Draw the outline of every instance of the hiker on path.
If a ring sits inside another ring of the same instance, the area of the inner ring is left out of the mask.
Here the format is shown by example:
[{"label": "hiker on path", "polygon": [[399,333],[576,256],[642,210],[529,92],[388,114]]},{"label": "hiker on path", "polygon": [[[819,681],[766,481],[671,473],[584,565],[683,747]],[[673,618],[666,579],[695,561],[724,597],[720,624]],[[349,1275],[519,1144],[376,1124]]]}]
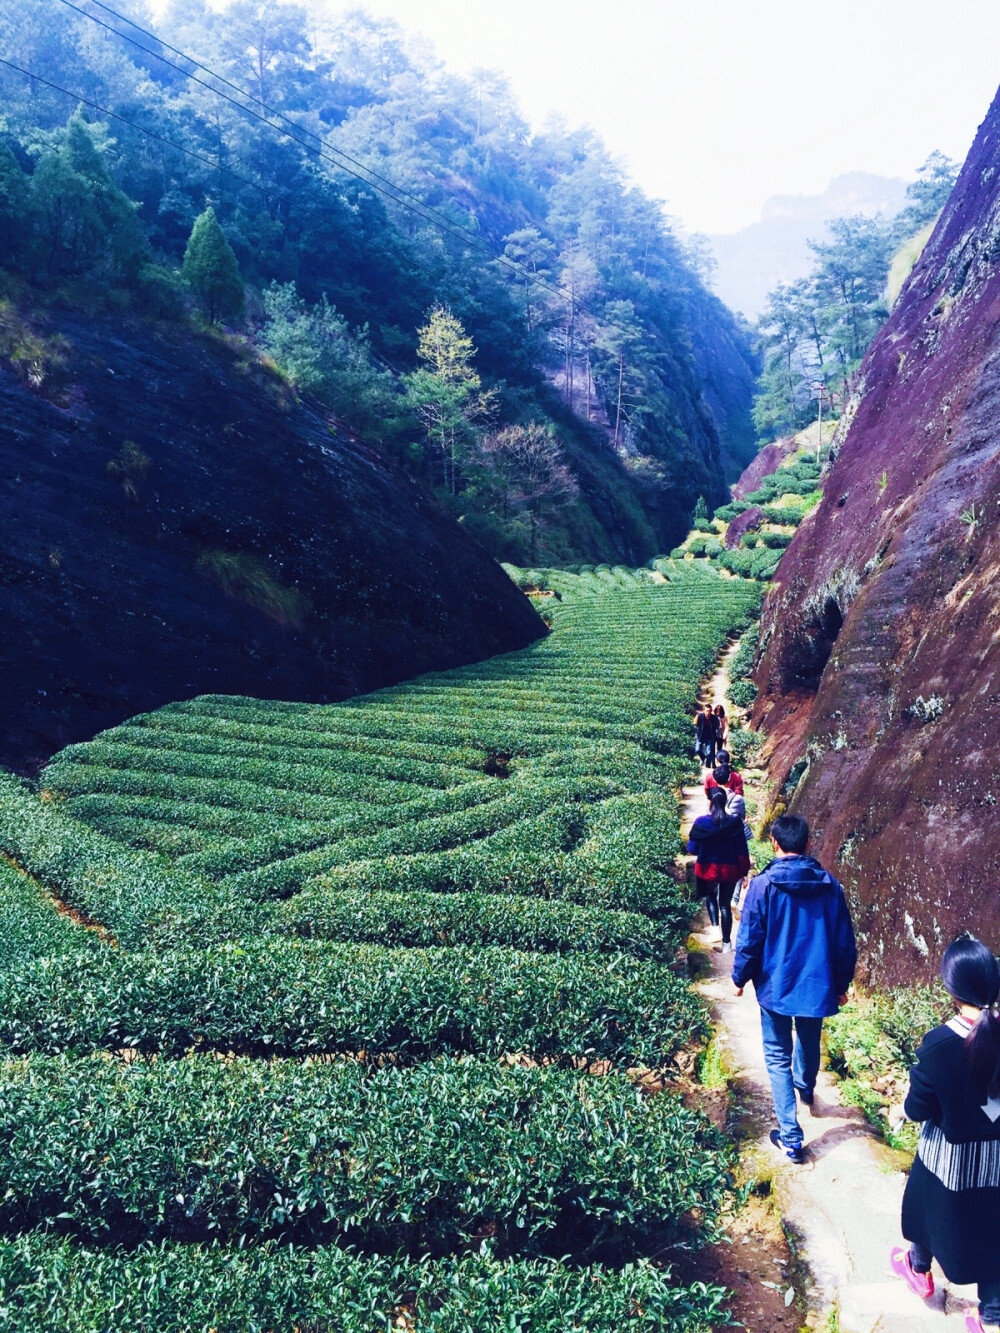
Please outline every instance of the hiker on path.
[{"label": "hiker on path", "polygon": [[727,792],[744,795],[744,785],[742,775],[730,768],[727,754],[724,761],[721,756],[727,752],[723,751],[718,758],[714,770],[706,776],[704,783],[705,795],[709,796],[712,789],[716,787],[724,788]]},{"label": "hiker on path", "polygon": [[[746,818],[746,805],[743,795],[732,791],[728,796],[726,808],[728,814],[738,818],[743,821],[744,834],[749,845],[753,836],[753,832]],[[739,902],[741,892],[747,876],[743,876],[737,883],[734,889],[732,900],[734,911]],[[747,874],[753,874],[753,865],[751,864]]]},{"label": "hiker on path", "polygon": [[738,996],[752,980],[760,1009],[764,1054],[779,1128],[769,1135],[774,1146],[796,1164],[802,1161],[803,1132],[797,1118],[796,1091],[804,1104],[812,1106],[819,1063],[823,1019],[837,1012],[853,979],[856,962],[856,942],[842,885],[807,853],[809,830],[805,819],[791,814],[777,817],[770,831],[775,860],[749,883],[743,905],[732,977]]},{"label": "hiker on path", "polygon": [[717,749],[723,749],[726,745],[728,738],[729,726],[724,706],[720,703],[715,707],[714,711],[716,736],[717,742]]},{"label": "hiker on path", "polygon": [[703,765],[711,769],[714,765],[717,746],[715,722],[711,704],[706,703],[695,719],[696,733],[696,749]]},{"label": "hiker on path", "polygon": [[968,934],[957,939],[944,953],[940,971],[946,988],[957,1004],[956,1017],[928,1032],[919,1048],[903,1110],[908,1119],[923,1122],[916,1156],[904,1191],[901,1229],[911,1247],[892,1250],[891,1268],[924,1300],[934,1293],[931,1259],[936,1257],[948,1280],[958,1285],[978,1283],[979,1311],[966,1315],[967,1333],[1000,1329],[1000,1093],[1000,1020],[994,1010],[1000,993],[1000,968],[991,950]]},{"label": "hiker on path", "polygon": [[695,870],[696,894],[704,898],[711,924],[721,926],[722,953],[732,952],[732,897],[736,884],[750,869],[750,859],[742,819],[726,811],[727,793],[719,788],[711,793],[709,813],[696,819],[689,833],[687,851],[696,855]]}]

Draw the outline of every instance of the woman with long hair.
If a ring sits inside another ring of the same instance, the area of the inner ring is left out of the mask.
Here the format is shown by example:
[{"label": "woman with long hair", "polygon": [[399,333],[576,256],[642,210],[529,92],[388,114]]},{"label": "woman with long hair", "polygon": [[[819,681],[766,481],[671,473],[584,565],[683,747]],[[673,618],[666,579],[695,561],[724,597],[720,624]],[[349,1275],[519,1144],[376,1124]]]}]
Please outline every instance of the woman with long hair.
[{"label": "woman with long hair", "polygon": [[911,1245],[891,1251],[891,1268],[924,1300],[934,1294],[932,1259],[936,1259],[950,1282],[978,1285],[979,1310],[966,1315],[967,1333],[1000,1330],[1000,1107],[1000,1022],[995,1009],[1000,993],[1000,966],[989,948],[967,933],[955,940],[943,954],[941,976],[957,1007],[955,1017],[927,1033],[918,1051],[904,1105],[906,1118],[923,1122],[916,1157],[903,1195],[902,1232]]},{"label": "woman with long hair", "polygon": [[715,706],[714,711],[715,723],[714,723],[717,739],[717,748],[722,749],[726,747],[728,739],[729,727],[727,716],[724,706],[720,703]]},{"label": "woman with long hair", "polygon": [[687,851],[696,855],[695,878],[698,896],[704,897],[711,924],[721,926],[723,954],[732,952],[732,897],[736,884],[750,869],[750,860],[742,818],[729,814],[726,809],[728,793],[718,786],[709,793],[709,812],[695,820],[689,833]]}]

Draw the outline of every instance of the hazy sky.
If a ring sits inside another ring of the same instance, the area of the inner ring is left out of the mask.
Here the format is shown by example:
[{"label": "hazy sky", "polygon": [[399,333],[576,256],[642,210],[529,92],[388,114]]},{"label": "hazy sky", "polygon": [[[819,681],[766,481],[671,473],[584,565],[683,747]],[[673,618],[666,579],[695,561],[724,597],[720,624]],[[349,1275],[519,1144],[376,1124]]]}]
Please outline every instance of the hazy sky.
[{"label": "hazy sky", "polygon": [[818,193],[838,173],[858,169],[908,178],[934,147],[962,160],[1000,82],[1000,0],[832,0],[824,5],[799,0],[399,0],[315,0],[330,13],[357,6],[428,35],[446,65],[462,73],[480,67],[504,70],[528,119],[540,125],[551,111],[561,112],[571,125],[592,124],[646,192],[666,200],[670,210],[689,231],[729,232],[757,219],[764,199],[780,193]]}]

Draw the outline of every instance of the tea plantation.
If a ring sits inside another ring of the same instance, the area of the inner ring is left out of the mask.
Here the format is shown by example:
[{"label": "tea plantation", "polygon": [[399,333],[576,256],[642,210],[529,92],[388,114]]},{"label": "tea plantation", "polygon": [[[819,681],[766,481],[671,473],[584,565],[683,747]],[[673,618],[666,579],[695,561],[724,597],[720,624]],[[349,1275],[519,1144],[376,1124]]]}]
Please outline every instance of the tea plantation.
[{"label": "tea plantation", "polygon": [[0,1328],[159,1333],[430,1333],[707,1330],[723,1304],[723,1292],[675,1276],[661,1258],[712,1239],[729,1189],[730,1156],[720,1135],[673,1092],[647,1096],[629,1070],[670,1070],[679,1050],[707,1029],[704,1011],[669,965],[686,930],[691,904],[671,873],[679,848],[677,790],[688,773],[695,690],[727,635],[756,613],[760,586],[691,564],[659,560],[654,570],[523,571],[554,631],[527,650],[327,707],[211,695],[167,706],[57,754],[36,789],[0,775],[0,1041]]}]

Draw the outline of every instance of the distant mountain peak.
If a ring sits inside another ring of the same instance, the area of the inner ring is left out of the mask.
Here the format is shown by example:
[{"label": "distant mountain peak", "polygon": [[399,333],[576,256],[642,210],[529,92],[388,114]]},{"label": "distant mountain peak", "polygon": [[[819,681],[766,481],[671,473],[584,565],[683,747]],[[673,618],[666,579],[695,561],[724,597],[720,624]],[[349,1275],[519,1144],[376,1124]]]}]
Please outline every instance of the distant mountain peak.
[{"label": "distant mountain peak", "polygon": [[776,220],[794,220],[827,222],[833,218],[859,213],[871,215],[881,212],[891,215],[899,211],[905,203],[907,183],[902,179],[885,177],[862,171],[854,171],[834,177],[822,193],[815,195],[780,195],[769,198],[762,207],[760,221],[764,223]]},{"label": "distant mountain peak", "polygon": [[718,265],[713,278],[714,290],[727,305],[753,320],[763,307],[768,292],[780,282],[792,282],[808,273],[813,261],[808,241],[823,239],[827,223],[836,218],[860,213],[870,217],[881,212],[891,217],[905,205],[907,182],[859,170],[834,177],[824,191],[815,195],[782,195],[770,197],[762,207],[760,220],[733,234],[709,236]]}]

